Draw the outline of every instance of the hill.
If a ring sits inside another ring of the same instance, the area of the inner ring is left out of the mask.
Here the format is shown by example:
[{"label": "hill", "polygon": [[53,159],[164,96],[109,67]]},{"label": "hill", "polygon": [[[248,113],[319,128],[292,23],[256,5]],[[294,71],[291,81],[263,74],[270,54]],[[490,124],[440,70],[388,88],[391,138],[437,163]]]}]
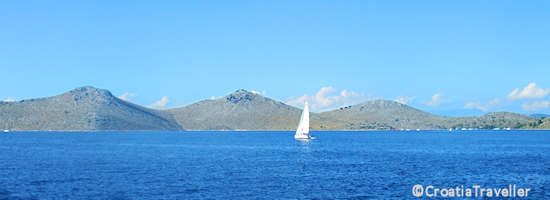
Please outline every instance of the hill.
[{"label": "hill", "polygon": [[543,119],[541,118],[536,119],[536,120],[522,125],[522,128],[529,129],[541,129],[550,130],[550,118],[545,118]]},{"label": "hill", "polygon": [[545,118],[542,122],[538,128],[541,129],[543,129],[550,130],[550,118]]},{"label": "hill", "polygon": [[331,123],[325,126],[329,129],[340,130],[357,130],[380,129],[437,129],[460,128],[481,128],[486,129],[511,127],[512,128],[518,128],[522,125],[535,120],[534,117],[512,113],[504,112],[491,113],[480,116],[470,117],[449,117],[431,114],[394,101],[384,100],[375,100],[360,104],[345,107],[335,110],[318,114],[321,117],[327,119]]},{"label": "hill", "polygon": [[342,130],[359,130],[382,129],[425,129],[446,128],[440,125],[444,120],[446,118],[440,116],[431,114],[394,101],[384,100],[376,100],[345,107],[331,111],[320,113],[319,116],[325,118],[330,119],[331,124],[324,125],[327,129]]},{"label": "hill", "polygon": [[524,128],[525,124],[538,120],[536,118],[531,116],[514,113],[506,112],[495,112],[493,113],[489,113],[481,116],[467,117],[448,117],[446,121],[446,127],[451,128],[478,128],[482,129],[505,128]]},{"label": "hill", "polygon": [[301,110],[278,101],[273,100],[251,92],[241,89],[222,98],[211,100],[205,100],[180,108],[168,110],[182,127],[189,130],[294,130],[297,126],[299,118],[301,114]]},{"label": "hill", "polygon": [[162,112],[150,109],[119,99],[106,90],[89,87],[81,87],[60,95],[51,97],[36,99],[24,100],[17,102],[0,102],[0,129],[21,130],[72,130],[76,131],[89,130],[177,130],[182,128],[173,120],[172,116]]},{"label": "hill", "polygon": [[[82,87],[57,96],[37,99],[24,100],[17,102],[0,102],[0,129],[21,130],[72,130],[76,131],[99,130],[179,130],[183,129],[194,130],[295,130],[299,120],[302,110],[283,103],[242,89],[218,99],[201,101],[184,107],[167,110],[156,110],[147,108],[125,101],[113,96],[109,91],[90,87]],[[537,128],[550,126],[547,118],[544,122],[534,117],[512,113],[504,112],[491,113],[480,116],[470,117],[449,117],[432,114],[394,101],[382,100],[376,100],[345,107],[326,112],[310,114],[310,127],[314,130],[370,130],[474,128],[490,129],[495,128]]]}]

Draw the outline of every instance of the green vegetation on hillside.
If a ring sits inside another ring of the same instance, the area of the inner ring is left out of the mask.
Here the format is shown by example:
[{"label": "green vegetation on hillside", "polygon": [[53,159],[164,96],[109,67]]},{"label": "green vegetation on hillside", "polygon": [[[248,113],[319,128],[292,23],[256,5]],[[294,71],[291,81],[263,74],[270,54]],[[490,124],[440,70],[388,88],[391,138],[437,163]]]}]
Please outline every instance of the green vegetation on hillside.
[{"label": "green vegetation on hillside", "polygon": [[[548,117],[542,120],[538,120],[537,123],[539,124],[538,127],[535,128],[540,129],[548,129],[546,130],[550,129],[550,118]],[[529,128],[531,128],[530,126]]]}]

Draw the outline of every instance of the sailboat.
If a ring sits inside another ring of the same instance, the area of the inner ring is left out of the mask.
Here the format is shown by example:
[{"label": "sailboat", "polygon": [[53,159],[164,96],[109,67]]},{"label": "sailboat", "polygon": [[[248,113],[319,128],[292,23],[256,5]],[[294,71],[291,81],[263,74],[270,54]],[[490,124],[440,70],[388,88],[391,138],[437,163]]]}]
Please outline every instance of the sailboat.
[{"label": "sailboat", "polygon": [[309,103],[305,102],[305,106],[301,116],[301,118],[295,134],[294,138],[300,140],[304,140],[315,139],[309,135],[309,113],[308,104]]}]

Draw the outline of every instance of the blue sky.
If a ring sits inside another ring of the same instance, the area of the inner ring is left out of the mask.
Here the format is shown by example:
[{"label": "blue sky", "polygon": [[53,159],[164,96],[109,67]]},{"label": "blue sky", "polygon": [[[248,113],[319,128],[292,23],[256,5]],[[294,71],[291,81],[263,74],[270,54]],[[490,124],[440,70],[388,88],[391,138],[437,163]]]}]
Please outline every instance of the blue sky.
[{"label": "blue sky", "polygon": [[[550,2],[546,1],[475,1],[271,1],[168,1],[158,2],[136,1],[24,1],[0,2],[0,70],[2,74],[0,86],[0,99],[23,99],[55,95],[85,85],[108,89],[116,95],[128,94],[129,100],[138,104],[166,108],[186,105],[200,100],[223,96],[241,88],[257,91],[269,97],[298,106],[302,100],[312,101],[313,110],[319,111],[377,98],[402,100],[412,106],[440,114],[451,115],[468,115],[496,111],[509,111],[525,113],[550,113],[550,36]],[[513,97],[509,95],[517,88],[521,90]]]}]

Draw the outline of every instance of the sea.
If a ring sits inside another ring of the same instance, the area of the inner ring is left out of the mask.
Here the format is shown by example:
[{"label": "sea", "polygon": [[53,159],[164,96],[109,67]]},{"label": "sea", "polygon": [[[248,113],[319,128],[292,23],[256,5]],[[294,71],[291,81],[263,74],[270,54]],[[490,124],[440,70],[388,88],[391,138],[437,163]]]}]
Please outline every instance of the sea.
[{"label": "sea", "polygon": [[453,188],[453,199],[499,199],[503,197],[471,196],[456,196],[467,189],[482,188],[491,190],[517,188],[530,189],[526,197],[512,196],[504,199],[550,199],[550,131],[511,130],[489,131],[483,130],[461,131],[377,131],[355,132],[327,131],[311,132],[316,139],[309,141],[298,141],[293,138],[293,132],[246,131],[240,132],[217,131],[173,132],[22,132],[0,133],[0,199],[425,199],[447,197]]}]

